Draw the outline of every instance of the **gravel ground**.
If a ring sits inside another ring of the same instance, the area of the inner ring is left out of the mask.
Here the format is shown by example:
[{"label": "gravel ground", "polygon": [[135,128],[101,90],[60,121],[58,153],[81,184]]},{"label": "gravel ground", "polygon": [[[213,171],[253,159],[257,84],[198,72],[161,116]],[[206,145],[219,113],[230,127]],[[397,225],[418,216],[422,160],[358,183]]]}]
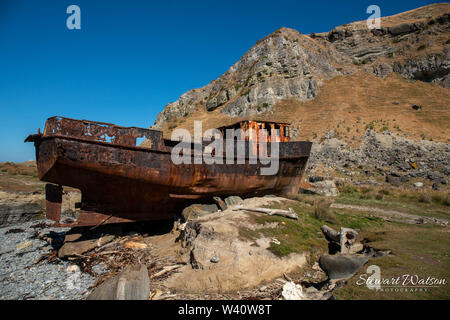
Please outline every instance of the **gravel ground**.
[{"label": "gravel ground", "polygon": [[53,231],[57,238],[62,238],[69,229],[48,227],[40,228],[30,228],[40,222],[51,224],[50,220],[39,220],[0,228],[0,300],[9,300],[26,299],[45,300],[50,299],[73,300],[84,299],[90,291],[89,288],[95,283],[95,278],[88,274],[80,272],[78,267],[67,261],[56,259],[51,263],[42,261],[33,266],[34,262],[44,254],[52,251],[53,247],[46,241],[41,239],[36,235]]}]

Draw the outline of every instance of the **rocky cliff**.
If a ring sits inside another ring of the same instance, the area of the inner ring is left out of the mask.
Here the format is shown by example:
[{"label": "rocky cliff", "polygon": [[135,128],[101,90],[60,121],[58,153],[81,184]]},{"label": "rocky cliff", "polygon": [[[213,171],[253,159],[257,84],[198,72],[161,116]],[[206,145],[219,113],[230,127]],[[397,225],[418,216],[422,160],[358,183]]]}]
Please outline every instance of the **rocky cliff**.
[{"label": "rocky cliff", "polygon": [[450,4],[436,4],[414,10],[390,17],[382,18],[381,29],[368,30],[365,20],[338,27],[327,33],[311,36],[326,46],[330,45],[343,55],[350,58],[355,65],[362,65],[364,70],[385,78],[390,72],[396,72],[409,79],[436,83],[448,88],[450,86],[449,41]]},{"label": "rocky cliff", "polygon": [[294,98],[302,101],[314,99],[317,94],[317,89],[325,79],[330,79],[338,74],[337,68],[342,63],[351,61],[332,48],[324,46],[311,38],[291,29],[282,28],[265,38],[261,40],[223,75],[203,88],[192,90],[181,96],[179,100],[166,106],[164,110],[159,114],[154,126],[160,128],[163,123],[178,117],[182,117],[194,111],[200,107],[210,112],[222,106],[221,112],[232,117],[240,117],[256,113],[268,112],[274,104],[281,99]]},{"label": "rocky cliff", "polygon": [[[435,4],[382,19],[381,30],[368,30],[365,20],[337,27],[327,33],[304,35],[293,29],[281,28],[258,42],[222,76],[202,88],[190,90],[181,96],[176,102],[168,104],[156,119],[154,128],[170,131],[176,127],[184,126],[195,117],[205,119],[216,118],[214,125],[230,122],[230,118],[268,116],[276,120],[282,112],[278,108],[282,102],[288,100],[294,103],[303,103],[315,100],[322,91],[322,87],[334,79],[346,78],[362,72],[368,76],[373,75],[383,79],[395,74],[401,75],[406,85],[413,81],[428,83],[445,88],[450,86],[449,66],[450,45],[449,36],[450,4]],[[286,119],[291,122],[298,119],[294,114]],[[440,96],[449,97],[448,90],[443,90]],[[333,127],[328,127],[323,130],[327,132]]]}]

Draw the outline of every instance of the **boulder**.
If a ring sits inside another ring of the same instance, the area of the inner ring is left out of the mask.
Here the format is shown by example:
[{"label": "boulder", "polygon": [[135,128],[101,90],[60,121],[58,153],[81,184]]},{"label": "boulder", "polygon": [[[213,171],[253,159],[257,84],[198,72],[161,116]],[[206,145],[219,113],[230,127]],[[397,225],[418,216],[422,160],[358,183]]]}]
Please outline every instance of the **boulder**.
[{"label": "boulder", "polygon": [[409,177],[406,175],[402,175],[400,178],[400,182],[405,183],[407,183],[409,181]]},{"label": "boulder", "polygon": [[423,183],[421,182],[415,182],[414,185],[416,188],[422,188],[423,187]]},{"label": "boulder", "polygon": [[0,226],[13,225],[35,220],[42,218],[45,205],[45,196],[42,194],[19,192],[6,192],[0,191]]},{"label": "boulder", "polygon": [[388,28],[388,32],[393,36],[396,36],[413,32],[417,30],[416,26],[413,24],[405,23],[404,23]]},{"label": "boulder", "polygon": [[324,255],[319,258],[319,265],[321,268],[327,275],[330,280],[334,280],[345,279],[349,278],[358,272],[360,269],[369,259],[366,255],[354,255],[356,254],[348,255],[338,255]]},{"label": "boulder", "polygon": [[323,181],[324,179],[323,177],[319,176],[311,176],[308,178],[309,182],[313,183]]},{"label": "boulder", "polygon": [[387,174],[385,180],[388,183],[396,186],[399,185],[400,185],[401,181],[400,177],[393,174]]},{"label": "boulder", "polygon": [[301,193],[314,194],[318,194],[329,197],[334,197],[339,195],[339,192],[334,181],[332,180],[323,180],[325,181],[320,181],[312,183],[307,187],[303,188],[302,187],[300,191]]},{"label": "boulder", "polygon": [[16,245],[16,249],[18,250],[22,250],[27,249],[32,246],[33,242],[31,241],[25,241],[27,242],[23,242]]},{"label": "boulder", "polygon": [[243,203],[243,199],[238,196],[231,196],[224,199],[224,200],[227,206],[231,206],[242,205]]},{"label": "boulder", "polygon": [[87,300],[148,300],[150,292],[150,280],[148,274],[147,266],[138,264],[138,265],[126,267],[119,275],[104,282],[91,293],[87,298]]},{"label": "boulder", "polygon": [[213,213],[218,211],[219,209],[217,205],[215,204],[194,204],[187,207],[182,211],[182,216],[184,220],[185,221],[186,221],[198,218],[198,217]]}]

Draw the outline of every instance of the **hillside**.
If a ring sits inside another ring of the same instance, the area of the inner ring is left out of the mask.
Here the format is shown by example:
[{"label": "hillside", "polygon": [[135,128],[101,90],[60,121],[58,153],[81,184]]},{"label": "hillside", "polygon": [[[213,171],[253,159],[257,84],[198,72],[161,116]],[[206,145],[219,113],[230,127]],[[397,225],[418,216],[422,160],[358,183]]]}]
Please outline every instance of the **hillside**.
[{"label": "hillside", "polygon": [[[221,77],[202,88],[192,90],[182,95],[178,101],[168,104],[158,116],[154,127],[163,130],[166,137],[177,127],[191,129],[194,120],[203,120],[203,130],[234,122],[241,118],[268,119],[292,123],[296,134],[295,139],[319,140],[332,129],[339,138],[356,147],[367,128],[379,131],[388,131],[411,138],[447,142],[449,134],[450,76],[450,42],[449,38],[450,4],[435,4],[381,19],[381,30],[368,30],[364,21],[350,23],[336,28],[327,33],[304,35],[293,29],[281,28],[257,43]],[[412,105],[419,105],[421,110],[413,110]]]}]

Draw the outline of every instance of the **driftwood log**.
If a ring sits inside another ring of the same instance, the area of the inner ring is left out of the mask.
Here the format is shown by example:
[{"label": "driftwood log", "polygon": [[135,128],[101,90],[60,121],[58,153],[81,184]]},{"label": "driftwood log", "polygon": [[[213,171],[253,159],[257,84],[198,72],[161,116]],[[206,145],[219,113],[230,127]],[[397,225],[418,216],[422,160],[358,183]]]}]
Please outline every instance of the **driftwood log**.
[{"label": "driftwood log", "polygon": [[352,245],[356,242],[358,234],[354,229],[348,228],[341,228],[340,233],[324,224],[321,229],[326,238],[330,242],[334,242],[340,245],[340,253],[347,253]]},{"label": "driftwood log", "polygon": [[321,229],[327,241],[331,242],[340,243],[340,233],[335,230],[331,228],[326,225],[322,225]]},{"label": "driftwood log", "polygon": [[269,215],[276,215],[286,217],[291,219],[298,220],[298,217],[294,211],[290,208],[289,207],[289,211],[285,210],[278,209],[264,208],[251,208],[245,207],[241,205],[237,205],[233,210],[233,211],[244,210],[254,212],[263,213]]}]

